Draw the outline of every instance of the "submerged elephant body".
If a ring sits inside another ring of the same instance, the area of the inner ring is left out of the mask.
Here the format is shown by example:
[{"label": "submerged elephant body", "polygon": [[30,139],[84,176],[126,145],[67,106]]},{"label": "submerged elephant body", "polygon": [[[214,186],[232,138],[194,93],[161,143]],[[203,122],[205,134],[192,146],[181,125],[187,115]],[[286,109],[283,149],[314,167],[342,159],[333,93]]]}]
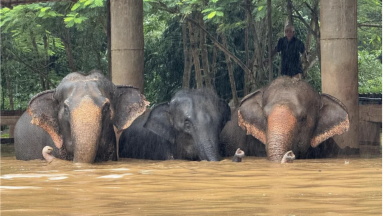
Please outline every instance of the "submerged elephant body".
[{"label": "submerged elephant body", "polygon": [[127,128],[122,134],[119,145],[119,156],[124,157],[159,160],[176,159],[201,160],[215,161],[220,160],[219,147],[219,135],[226,122],[230,116],[230,110],[227,104],[222,101],[211,90],[206,89],[202,90],[182,90],[176,93],[169,103],[159,104],[150,111],[134,121],[131,127]]},{"label": "submerged elephant body", "polygon": [[[283,76],[274,80],[271,84],[248,95],[242,100],[237,112],[233,114],[231,122],[228,123],[221,134],[221,139],[225,146],[226,154],[230,155],[232,151],[238,148],[247,149],[255,149],[251,151],[244,150],[249,155],[259,155],[265,152],[269,160],[276,161],[281,161],[282,157],[287,151],[292,150],[296,158],[305,158],[309,148],[318,146],[322,142],[335,135],[341,134],[348,130],[349,126],[349,122],[348,113],[345,107],[338,99],[326,94],[319,95],[306,81],[298,79]],[[234,136],[230,131],[239,131],[240,126],[245,132],[238,132]],[[261,143],[265,145],[265,150],[262,150]]]},{"label": "submerged elephant body", "polygon": [[135,88],[128,86],[116,86],[97,71],[93,71],[89,75],[85,75],[75,72],[68,75],[64,78],[56,89],[45,91],[32,98],[30,102],[27,110],[18,121],[15,128],[15,154],[17,159],[22,160],[43,159],[41,152],[45,145],[53,148],[52,154],[55,158],[70,160],[77,162],[91,163],[96,161],[117,160],[116,137],[115,138],[114,126],[119,132],[128,127],[135,118],[145,111],[147,103],[144,96]]}]

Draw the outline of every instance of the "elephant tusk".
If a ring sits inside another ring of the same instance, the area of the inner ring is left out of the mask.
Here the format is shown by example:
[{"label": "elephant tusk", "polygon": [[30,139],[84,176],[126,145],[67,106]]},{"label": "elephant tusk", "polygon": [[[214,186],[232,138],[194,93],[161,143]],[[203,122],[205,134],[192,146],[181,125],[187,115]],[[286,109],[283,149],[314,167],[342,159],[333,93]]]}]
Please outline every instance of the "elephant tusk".
[{"label": "elephant tusk", "polygon": [[289,151],[285,153],[281,161],[281,164],[286,163],[293,163],[293,161],[295,158],[295,156],[293,152],[291,151]]},{"label": "elephant tusk", "polygon": [[44,158],[47,162],[49,164],[56,158],[52,155],[51,154],[52,150],[53,152],[53,148],[49,146],[45,146],[42,151],[42,154]]},{"label": "elephant tusk", "polygon": [[232,162],[240,162],[242,161],[242,157],[243,157],[245,156],[244,151],[242,151],[239,147],[236,151],[234,156]]}]

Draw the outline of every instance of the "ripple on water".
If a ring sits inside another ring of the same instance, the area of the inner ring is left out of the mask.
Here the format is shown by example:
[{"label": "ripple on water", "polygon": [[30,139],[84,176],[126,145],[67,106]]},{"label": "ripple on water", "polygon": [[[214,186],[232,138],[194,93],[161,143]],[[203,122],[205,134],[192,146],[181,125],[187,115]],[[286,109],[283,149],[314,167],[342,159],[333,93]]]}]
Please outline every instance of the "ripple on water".
[{"label": "ripple on water", "polygon": [[63,177],[68,178],[64,176],[69,175],[67,174],[36,174],[32,173],[30,174],[8,174],[0,176],[0,179],[6,179],[23,178],[38,178],[45,177],[52,178]]},{"label": "ripple on water", "polygon": [[108,170],[117,171],[127,171],[131,169],[127,168],[117,168],[115,169],[110,169]]},{"label": "ripple on water", "polygon": [[3,189],[17,190],[20,189],[41,189],[41,187],[29,186],[0,186],[1,191]]},{"label": "ripple on water", "polygon": [[132,175],[132,173],[127,173],[125,174],[116,174],[108,175],[97,177],[98,178],[114,179],[118,178],[122,178],[123,176]]}]

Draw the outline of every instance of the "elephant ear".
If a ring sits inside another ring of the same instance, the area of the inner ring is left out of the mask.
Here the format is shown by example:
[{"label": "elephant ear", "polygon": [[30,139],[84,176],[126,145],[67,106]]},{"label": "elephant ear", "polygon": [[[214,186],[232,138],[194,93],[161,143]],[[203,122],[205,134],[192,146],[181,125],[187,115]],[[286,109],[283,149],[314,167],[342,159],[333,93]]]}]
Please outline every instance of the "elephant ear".
[{"label": "elephant ear", "polygon": [[176,133],[172,123],[171,118],[169,111],[169,104],[168,102],[157,105],[153,108],[150,113],[147,120],[144,125],[143,127],[148,129],[159,136],[167,140],[173,144],[175,143],[175,139]]},{"label": "elephant ear", "polygon": [[322,103],[319,114],[319,118],[316,129],[315,129],[313,138],[311,140],[311,147],[315,147],[327,139],[335,135],[339,135],[349,130],[349,118],[348,113],[346,107],[342,103],[342,102],[330,95],[322,94],[321,97],[321,101]]},{"label": "elephant ear", "polygon": [[129,127],[136,118],[145,112],[146,108],[149,103],[146,99],[144,95],[142,95],[138,89],[134,87],[130,86],[117,86],[116,90],[114,94],[114,106],[113,121],[118,133]]},{"label": "elephant ear", "polygon": [[250,134],[254,137],[259,140],[266,145],[266,126],[267,124],[266,119],[263,113],[262,102],[263,93],[263,89],[260,89],[244,97],[240,103],[238,114],[238,123],[241,128],[246,131],[248,135]]},{"label": "elephant ear", "polygon": [[58,115],[58,110],[59,106],[58,102],[53,98],[55,90],[48,90],[38,94],[31,99],[28,106],[27,112],[32,118],[31,123],[40,127],[48,133],[52,139],[56,147],[60,149],[63,144],[63,139],[60,133],[60,131],[57,117]]}]

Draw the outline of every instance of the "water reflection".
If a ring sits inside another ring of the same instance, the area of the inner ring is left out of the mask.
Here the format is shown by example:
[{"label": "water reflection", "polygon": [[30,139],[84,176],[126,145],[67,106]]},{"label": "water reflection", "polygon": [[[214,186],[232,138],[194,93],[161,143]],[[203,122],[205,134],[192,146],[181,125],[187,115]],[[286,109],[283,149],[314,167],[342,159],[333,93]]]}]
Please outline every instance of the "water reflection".
[{"label": "water reflection", "polygon": [[116,162],[108,162],[93,164],[82,164],[64,163],[59,166],[46,163],[40,160],[28,161],[17,161],[14,156],[1,157],[1,215],[327,215],[381,215],[382,191],[382,158],[371,159],[349,158],[349,165],[342,159],[296,160],[291,164],[281,164],[268,162],[265,158],[245,157],[241,163],[233,163],[229,157],[220,162],[168,161],[157,161],[126,159]]}]

